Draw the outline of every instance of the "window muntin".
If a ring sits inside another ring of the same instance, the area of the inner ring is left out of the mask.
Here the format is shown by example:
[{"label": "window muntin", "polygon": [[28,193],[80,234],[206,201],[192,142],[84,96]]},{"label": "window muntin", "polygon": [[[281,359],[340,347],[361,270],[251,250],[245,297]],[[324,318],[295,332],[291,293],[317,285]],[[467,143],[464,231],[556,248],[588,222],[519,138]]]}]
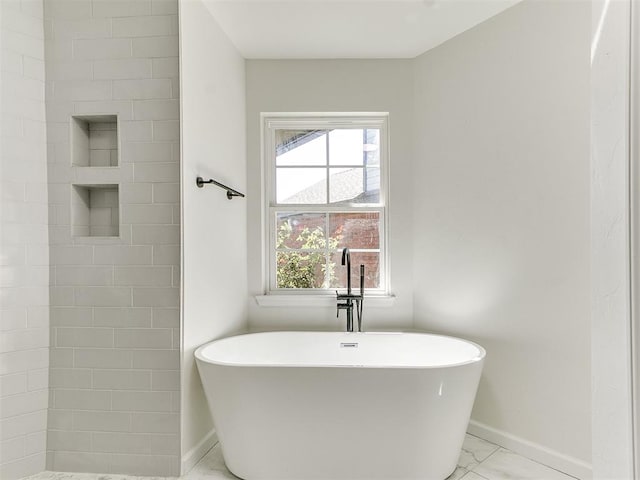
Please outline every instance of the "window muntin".
[{"label": "window muntin", "polygon": [[346,269],[340,265],[342,247],[349,246],[352,258],[352,285],[359,285],[359,264],[365,264],[365,288],[371,293],[387,293],[387,269],[385,216],[386,210],[386,116],[318,118],[265,117],[264,130],[264,146],[267,216],[267,290],[272,293],[323,293],[346,287]]}]

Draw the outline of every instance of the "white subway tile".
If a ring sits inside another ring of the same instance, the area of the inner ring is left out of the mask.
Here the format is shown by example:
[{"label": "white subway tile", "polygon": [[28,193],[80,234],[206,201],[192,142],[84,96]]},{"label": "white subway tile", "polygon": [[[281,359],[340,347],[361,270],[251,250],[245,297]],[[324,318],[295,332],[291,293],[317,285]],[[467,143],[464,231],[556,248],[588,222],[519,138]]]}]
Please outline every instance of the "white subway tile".
[{"label": "white subway tile", "polygon": [[178,0],[152,0],[152,14],[157,15],[178,15]]},{"label": "white subway tile", "polygon": [[133,58],[121,58],[117,59],[95,61],[93,65],[94,69],[94,78],[99,79],[123,80],[126,79],[147,79],[152,77],[152,65],[151,60],[147,59]]},{"label": "white subway tile", "polygon": [[157,454],[164,454],[175,455],[179,454],[180,448],[180,437],[176,434],[154,434],[149,436],[150,438],[150,443],[151,451]]},{"label": "white subway tile", "polygon": [[[46,452],[46,431],[42,431],[33,433],[25,436],[25,455],[29,456],[37,453]],[[157,452],[160,453],[165,453],[163,452]]]},{"label": "white subway tile", "polygon": [[179,178],[179,163],[157,163],[152,163],[135,165],[136,167],[134,175],[135,181],[144,182],[164,182],[175,183]]},{"label": "white subway tile", "polygon": [[5,419],[0,421],[0,439],[4,440],[32,433],[38,432],[43,430],[47,423],[47,409]]},{"label": "white subway tile", "polygon": [[[69,63],[73,61],[73,44],[71,39],[54,39],[46,41],[45,45],[45,56],[47,60],[45,64],[46,79],[48,85],[52,85],[51,79],[49,71],[53,68],[55,69],[54,65],[59,62]],[[47,103],[52,100],[51,91],[47,91]]]},{"label": "white subway tile", "polygon": [[62,410],[50,408],[48,414],[48,428],[58,430],[72,430],[73,426],[72,417],[72,410]]},{"label": "white subway tile", "polygon": [[3,29],[19,32],[32,37],[40,39],[44,39],[44,33],[42,23],[43,22],[42,17],[36,17],[20,10],[8,9],[3,9],[2,16],[2,25]]},{"label": "white subway tile", "polygon": [[[51,326],[70,326],[87,327],[92,325],[93,315],[93,311],[91,308],[79,307],[60,307],[53,303],[50,318]],[[57,270],[64,267],[56,267],[56,272]]]},{"label": "white subway tile", "polygon": [[37,454],[26,456],[18,460],[0,465],[0,478],[7,479],[17,479],[31,476],[42,471],[44,469],[46,456],[44,451]]},{"label": "white subway tile", "polygon": [[122,211],[122,222],[128,224],[142,225],[147,224],[155,224],[166,225],[172,223],[173,213],[171,205],[156,204],[148,205],[135,205],[124,205]]},{"label": "white subway tile", "polygon": [[146,328],[151,326],[151,308],[130,308],[94,308],[94,326],[111,327]]},{"label": "white subway tile", "polygon": [[130,39],[126,39],[120,38],[116,39],[110,38],[100,38],[96,39],[73,39],[73,58],[76,60],[94,60],[115,59],[128,58],[132,56],[132,43]]},{"label": "white subway tile", "polygon": [[171,35],[176,31],[177,16],[161,16],[157,15],[155,16],[129,17],[113,19],[113,37],[143,37]]},{"label": "white subway tile", "polygon": [[115,285],[146,286],[150,287],[155,286],[171,286],[172,276],[171,267],[159,267],[155,266],[149,267],[126,267],[116,267],[115,272]]},{"label": "white subway tile", "polygon": [[117,100],[139,100],[162,99],[167,99],[172,98],[172,87],[171,80],[167,79],[139,79],[135,80],[115,80],[113,83],[113,98]]},{"label": "white subway tile", "polygon": [[50,374],[50,388],[81,389],[87,389],[92,387],[92,372],[90,369],[68,368],[52,368]]},{"label": "white subway tile", "polygon": [[114,411],[147,412],[171,412],[171,393],[166,391],[147,392],[133,391],[114,391],[112,395],[113,402],[112,405]]},{"label": "white subway tile", "polygon": [[44,60],[44,43],[41,39],[25,34],[8,30],[4,30],[2,35],[3,51],[11,51],[25,55],[34,58]]},{"label": "white subway tile", "polygon": [[50,305],[38,306],[35,305],[27,307],[27,328],[49,328],[50,324]]},{"label": "white subway tile", "polygon": [[46,410],[48,405],[48,390],[37,390],[39,391],[27,392],[0,398],[0,418],[7,418],[22,415],[41,410]]},{"label": "white subway tile", "polygon": [[114,330],[110,328],[96,328],[94,327],[88,328],[58,327],[56,330],[56,347],[93,347],[112,348],[114,345]]},{"label": "white subway tile", "polygon": [[152,385],[151,390],[156,391],[180,391],[180,374],[179,370],[162,370],[154,369],[152,372]]},{"label": "white subway tile", "polygon": [[[151,372],[147,371],[127,370],[120,369],[116,370],[95,369],[93,372],[93,389],[124,390],[151,390]],[[116,392],[112,392],[112,401],[113,395]]]},{"label": "white subway tile", "polygon": [[123,143],[130,142],[150,142],[153,137],[153,123],[150,121],[125,121],[121,122],[120,129],[122,140]]},{"label": "white subway tile", "polygon": [[60,246],[55,246],[51,248],[51,262],[55,265],[91,265],[93,258],[93,247],[89,246],[69,246],[64,245]]},{"label": "white subway tile", "polygon": [[169,100],[157,100],[135,101],[133,103],[134,118],[138,120],[175,120],[179,119],[179,101],[174,99]]},{"label": "white subway tile", "polygon": [[42,1],[38,0],[21,0],[20,5],[21,3],[21,9],[24,14],[32,16],[42,20],[44,16],[44,6]]},{"label": "white subway tile", "polygon": [[25,456],[25,437],[18,437],[10,439],[0,442],[0,458],[2,459],[2,463],[7,463],[23,457]]},{"label": "white subway tile", "polygon": [[136,38],[132,39],[132,45],[133,57],[140,58],[152,58],[173,57],[177,57],[179,52],[179,48],[178,35],[174,36],[166,36],[152,37]]},{"label": "white subway tile", "polygon": [[54,98],[58,100],[79,101],[89,101],[106,100],[111,99],[111,84],[107,81],[79,80],[66,80],[62,81],[54,80]]},{"label": "white subway tile", "polygon": [[80,368],[96,368],[119,369],[124,369],[131,368],[132,364],[132,352],[124,350],[97,348],[76,348],[74,352],[74,366]]},{"label": "white subway tile", "polygon": [[2,319],[2,322],[0,322],[0,331],[13,330],[15,329],[26,328],[27,324],[26,309],[19,307],[9,308],[3,305],[3,307],[0,311],[0,315]]},{"label": "white subway tile", "polygon": [[163,163],[168,162],[172,162],[172,153],[170,148],[164,143],[125,143],[123,146],[122,158],[124,162],[138,163],[141,162],[158,162]]},{"label": "white subway tile", "polygon": [[69,20],[58,19],[53,22],[53,31],[56,39],[83,39],[106,38],[111,37],[111,19],[106,19],[102,18],[98,19]]},{"label": "white subway tile", "polygon": [[25,56],[23,59],[23,72],[24,76],[44,82],[45,80],[45,64],[43,59],[37,59]]},{"label": "white subway tile", "polygon": [[65,0],[56,0],[54,1],[48,0],[44,2],[44,12],[45,18],[60,19],[91,19],[91,1]]},{"label": "white subway tile", "polygon": [[[96,411],[90,412],[77,411],[73,413],[73,421],[74,429],[80,431],[93,431],[116,432],[125,432],[130,431],[131,423],[131,415],[126,412]],[[108,392],[110,396],[112,392]]]},{"label": "white subway tile", "polygon": [[180,358],[179,351],[175,350],[135,350],[132,352],[133,356],[133,368],[142,369],[178,369],[180,365]]},{"label": "white subway tile", "polygon": [[138,453],[147,454],[151,453],[149,435],[142,434],[107,432],[94,432],[92,435],[92,450],[96,452],[113,453]]},{"label": "white subway tile", "polygon": [[179,426],[179,415],[174,413],[131,413],[132,427],[132,432],[151,433],[177,433]]},{"label": "white subway tile", "polygon": [[111,458],[111,454],[96,453],[88,452],[79,452],[49,451],[47,461],[47,470],[56,471],[85,472],[93,471],[106,472],[110,470],[112,463]]},{"label": "white subway tile", "polygon": [[107,266],[58,266],[56,269],[56,286],[104,286],[113,285],[113,267]]},{"label": "white subway tile", "polygon": [[176,141],[180,139],[180,121],[155,121],[153,124],[153,134],[154,140],[159,141]]},{"label": "white subway tile", "polygon": [[[50,367],[73,367],[74,352],[73,348],[58,348],[53,345],[50,349]],[[53,334],[52,339],[53,341]]]},{"label": "white subway tile", "polygon": [[154,249],[160,245],[179,245],[180,239],[180,231],[179,226],[173,225],[132,225],[132,243],[139,245],[154,245]]},{"label": "white subway tile", "polygon": [[151,15],[151,0],[93,0],[93,17],[121,17],[136,16]]},{"label": "white subway tile", "polygon": [[179,460],[176,456],[162,455],[132,455],[112,453],[113,470],[119,472],[126,472],[132,475],[157,476],[175,476],[179,475]]},{"label": "white subway tile", "polygon": [[164,203],[179,204],[180,200],[180,183],[157,183],[153,185],[153,203]]},{"label": "white subway tile", "polygon": [[115,345],[117,348],[152,349],[172,349],[172,333],[170,329],[141,329],[129,328],[127,329],[115,329]]},{"label": "white subway tile", "polygon": [[[153,184],[149,183],[125,183],[120,186],[120,192],[121,200],[123,205],[132,204],[151,204],[153,201]],[[146,123],[145,121],[140,123]]]},{"label": "white subway tile", "polygon": [[6,331],[0,332],[0,351],[5,352],[9,352],[21,350],[27,350],[39,348],[47,348],[49,345],[49,335],[48,328],[41,328],[37,329],[25,329]]},{"label": "white subway tile", "polygon": [[61,430],[48,430],[48,450],[54,450],[71,452],[75,451],[80,452],[86,451],[91,443],[91,433],[87,432],[59,431]]},{"label": "white subway tile", "polygon": [[28,390],[33,391],[47,389],[49,384],[49,367],[44,369],[30,370],[28,373]]},{"label": "white subway tile", "polygon": [[153,245],[153,265],[180,265],[180,247],[177,245]]},{"label": "white subway tile", "polygon": [[103,306],[107,307],[112,306],[131,306],[132,302],[131,295],[131,289],[122,287],[75,287],[75,301],[76,305],[85,306]]},{"label": "white subway tile", "polygon": [[152,58],[152,68],[153,78],[179,78],[179,57],[168,57],[166,58]]},{"label": "white subway tile", "polygon": [[[53,389],[54,408],[58,409],[75,410],[109,410],[111,406],[111,391],[90,390],[68,389]],[[81,413],[96,417],[100,416],[100,412],[74,412],[73,424],[75,430],[91,430],[91,428],[80,428],[85,426],[87,422],[77,422],[76,415]]]},{"label": "white subway tile", "polygon": [[151,288],[137,287],[133,287],[133,302],[134,306],[170,307],[175,307],[179,306],[179,289],[174,287],[155,287]]},{"label": "white subway tile", "polygon": [[13,374],[5,375],[0,376],[0,397],[8,396],[26,392],[27,388],[27,372],[21,372]]},{"label": "white subway tile", "polygon": [[113,265],[150,265],[152,262],[152,249],[151,244],[147,246],[95,246],[94,261],[96,265],[102,264]]}]

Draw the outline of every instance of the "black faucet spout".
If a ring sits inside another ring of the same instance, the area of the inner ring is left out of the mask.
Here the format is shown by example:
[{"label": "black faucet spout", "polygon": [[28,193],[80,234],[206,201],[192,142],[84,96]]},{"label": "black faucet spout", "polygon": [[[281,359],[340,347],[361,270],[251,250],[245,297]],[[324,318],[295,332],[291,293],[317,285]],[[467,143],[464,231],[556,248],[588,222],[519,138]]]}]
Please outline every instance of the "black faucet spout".
[{"label": "black faucet spout", "polygon": [[344,247],[342,253],[342,259],[341,264],[347,266],[347,295],[351,295],[352,291],[351,284],[351,260],[350,251],[348,247]]}]

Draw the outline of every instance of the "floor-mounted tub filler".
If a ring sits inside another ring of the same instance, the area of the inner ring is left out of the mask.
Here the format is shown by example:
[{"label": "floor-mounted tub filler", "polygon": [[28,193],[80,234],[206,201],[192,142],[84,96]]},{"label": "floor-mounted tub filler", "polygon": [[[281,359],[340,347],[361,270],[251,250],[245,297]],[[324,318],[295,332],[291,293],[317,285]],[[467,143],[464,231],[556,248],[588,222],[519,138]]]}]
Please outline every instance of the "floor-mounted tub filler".
[{"label": "floor-mounted tub filler", "polygon": [[238,477],[248,480],[374,480],[443,480],[454,471],[464,438],[483,365],[485,350],[476,344],[456,338],[429,334],[411,333],[268,332],[235,336],[205,344],[194,352],[227,467]]}]

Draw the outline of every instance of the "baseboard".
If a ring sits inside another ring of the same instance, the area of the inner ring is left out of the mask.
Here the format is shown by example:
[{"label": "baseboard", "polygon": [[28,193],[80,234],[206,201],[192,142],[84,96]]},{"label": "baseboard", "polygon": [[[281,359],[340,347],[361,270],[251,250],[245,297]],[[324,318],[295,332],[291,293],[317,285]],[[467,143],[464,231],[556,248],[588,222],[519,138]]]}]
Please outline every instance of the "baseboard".
[{"label": "baseboard", "polygon": [[213,429],[207,433],[203,439],[195,446],[183,455],[181,461],[181,475],[186,475],[218,441],[218,438],[215,429]]},{"label": "baseboard", "polygon": [[582,480],[588,480],[592,478],[592,466],[584,461],[575,458],[558,452],[543,446],[473,420],[471,420],[467,432],[503,447],[523,456],[540,463]]}]

